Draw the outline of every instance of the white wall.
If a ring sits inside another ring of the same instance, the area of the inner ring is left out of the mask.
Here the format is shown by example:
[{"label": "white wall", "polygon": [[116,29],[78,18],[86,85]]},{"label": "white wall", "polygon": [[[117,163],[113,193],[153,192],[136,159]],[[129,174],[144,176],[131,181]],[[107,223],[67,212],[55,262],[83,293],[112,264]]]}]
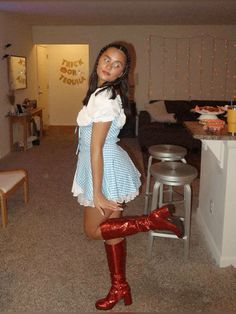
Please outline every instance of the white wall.
[{"label": "white wall", "polygon": [[236,38],[233,40],[223,37],[198,34],[198,36],[176,37],[167,37],[151,36],[150,41],[150,99],[181,99],[186,100],[191,99],[210,100],[233,100],[236,96]]},{"label": "white wall", "polygon": [[48,57],[48,71],[49,75],[48,79],[49,85],[49,125],[76,125],[76,119],[78,112],[82,106],[82,101],[86,94],[88,86],[88,45],[47,45]]},{"label": "white wall", "polygon": [[172,26],[158,25],[156,26],[72,26],[37,26],[33,27],[33,39],[34,43],[53,43],[86,44],[90,44],[90,69],[91,69],[97,54],[101,47],[110,42],[117,40],[124,40],[133,44],[135,49],[137,58],[136,65],[136,87],[135,98],[137,103],[138,109],[143,109],[149,98],[149,43],[150,34],[161,37],[169,37],[173,38],[192,37],[203,35],[208,35],[225,39],[236,39],[236,26],[203,26]]},{"label": "white wall", "polygon": [[[0,12],[0,51],[1,53],[0,58],[6,54],[18,55],[27,57],[27,72],[28,76],[27,83],[28,84],[27,89],[22,90],[18,90],[15,92],[16,98],[16,103],[22,103],[25,97],[31,98],[35,98],[36,93],[35,58],[35,49],[32,43],[32,34],[31,27],[27,26],[22,20],[15,18],[14,19],[7,15]],[[7,62],[7,58],[1,61],[0,90],[0,158],[8,154],[10,150],[9,135],[9,130],[8,119],[5,117],[10,109],[10,105],[7,98],[9,86],[8,85]],[[3,48],[7,43],[11,43],[13,45],[6,49]]]},{"label": "white wall", "polygon": [[201,231],[205,238],[211,253],[217,264],[221,267],[226,267],[232,265],[236,268],[236,240],[235,227],[236,213],[235,206],[236,202],[235,185],[235,171],[236,149],[236,142],[232,140],[203,140],[202,151],[199,200],[199,205],[197,213],[197,218]]}]

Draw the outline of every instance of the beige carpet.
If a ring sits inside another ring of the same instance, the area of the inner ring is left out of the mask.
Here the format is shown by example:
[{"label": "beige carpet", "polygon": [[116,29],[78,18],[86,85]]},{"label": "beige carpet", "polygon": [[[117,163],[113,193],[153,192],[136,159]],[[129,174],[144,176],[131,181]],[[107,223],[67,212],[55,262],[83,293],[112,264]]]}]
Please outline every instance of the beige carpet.
[{"label": "beige carpet", "polygon": [[[94,303],[97,298],[102,297],[107,293],[109,286],[109,276],[102,241],[93,241],[86,238],[83,232],[82,221],[83,210],[72,196],[70,191],[76,164],[76,138],[74,134],[63,129],[62,132],[58,131],[49,132],[42,140],[40,146],[35,146],[25,152],[15,152],[0,161],[0,169],[25,167],[29,171],[30,195],[30,201],[26,206],[23,202],[21,189],[9,199],[8,206],[9,225],[6,229],[0,229],[0,312],[80,312],[95,312]],[[128,238],[127,276],[132,288],[133,298],[133,304],[126,308],[121,302],[111,312],[183,312],[236,311],[236,269],[232,267],[218,268],[207,251],[204,240],[202,239],[195,221],[195,214],[197,206],[198,183],[197,179],[194,184],[194,192],[190,259],[185,263],[183,259],[183,241],[171,239],[155,239],[151,260],[147,256],[147,233],[141,233]],[[139,151],[136,139],[122,139],[122,146],[126,148],[143,174],[142,156]],[[130,215],[142,213],[144,205],[144,195],[142,194],[129,204],[125,214]]]}]

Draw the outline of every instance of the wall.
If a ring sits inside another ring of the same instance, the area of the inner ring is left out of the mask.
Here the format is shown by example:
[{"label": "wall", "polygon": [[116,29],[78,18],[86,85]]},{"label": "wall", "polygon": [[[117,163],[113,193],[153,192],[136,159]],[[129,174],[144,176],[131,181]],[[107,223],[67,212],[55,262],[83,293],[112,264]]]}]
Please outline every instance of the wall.
[{"label": "wall", "polygon": [[[215,37],[232,40],[236,39],[236,26],[219,26],[215,25],[211,26],[207,25],[208,26],[174,26],[158,25],[156,26],[72,26],[37,26],[33,27],[33,39],[34,43],[75,44],[90,44],[90,69],[91,69],[97,54],[101,47],[110,42],[117,40],[124,40],[133,44],[135,49],[137,58],[136,62],[135,81],[136,86],[135,97],[139,111],[149,100],[149,47],[149,39],[150,35],[175,38],[192,37],[203,35],[209,35]],[[172,90],[170,94],[172,95]]]},{"label": "wall", "polygon": [[199,200],[199,205],[197,213],[197,218],[202,234],[217,265],[221,267],[226,267],[232,265],[236,268],[236,239],[235,224],[236,216],[235,205],[236,201],[235,186],[235,170],[236,148],[236,142],[233,140],[203,140],[202,151]]},{"label": "wall", "polygon": [[75,125],[78,112],[82,106],[82,101],[86,94],[88,85],[88,45],[47,45],[48,59],[48,71],[49,75],[48,79],[49,85],[49,125]]},{"label": "wall", "polygon": [[204,100],[208,99],[215,100],[231,100],[236,98],[236,40],[231,40],[224,38],[206,35],[200,35],[196,36],[176,38],[172,37],[154,36],[150,36],[150,86],[149,90],[150,94],[150,99],[198,99]]},{"label": "wall", "polygon": [[[20,19],[14,17],[14,19],[8,15],[0,12],[0,57],[6,54],[18,55],[27,57],[27,83],[28,85],[26,90],[18,90],[15,92],[16,98],[16,103],[22,103],[25,97],[31,98],[35,98],[36,92],[35,60],[35,49],[32,43],[32,33],[31,28]],[[7,98],[8,90],[7,58],[1,61],[0,90],[0,158],[8,154],[10,150],[8,119],[5,117],[10,109],[10,105]],[[6,49],[3,48],[7,43],[11,43],[13,45]]]}]

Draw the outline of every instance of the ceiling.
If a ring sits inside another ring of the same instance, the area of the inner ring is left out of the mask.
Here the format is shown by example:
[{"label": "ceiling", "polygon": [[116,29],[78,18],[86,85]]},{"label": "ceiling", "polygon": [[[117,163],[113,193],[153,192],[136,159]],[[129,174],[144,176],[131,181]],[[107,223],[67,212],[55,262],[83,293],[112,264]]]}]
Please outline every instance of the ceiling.
[{"label": "ceiling", "polygon": [[12,1],[0,1],[0,11],[19,14],[23,15],[26,22],[35,25],[186,25],[190,24],[195,25],[231,25],[236,24],[236,0],[141,0],[66,0],[62,1],[58,0],[25,1],[20,0]]}]

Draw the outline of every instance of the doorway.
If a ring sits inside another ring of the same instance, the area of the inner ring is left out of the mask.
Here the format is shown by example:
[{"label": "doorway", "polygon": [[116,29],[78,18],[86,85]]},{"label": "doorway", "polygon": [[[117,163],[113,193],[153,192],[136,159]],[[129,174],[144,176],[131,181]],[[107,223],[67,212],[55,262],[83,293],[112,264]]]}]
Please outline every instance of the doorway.
[{"label": "doorway", "polygon": [[89,65],[89,45],[37,45],[38,82],[38,105],[43,108],[43,118],[45,126],[72,126],[76,124],[76,119],[78,112],[82,106],[82,101],[85,96],[88,87]]},{"label": "doorway", "polygon": [[49,88],[48,79],[48,70],[47,57],[48,59],[47,50],[47,46],[37,45],[37,64],[38,94],[38,106],[42,108],[43,110],[43,122],[44,128],[48,128],[49,124],[48,101],[48,86]]}]

